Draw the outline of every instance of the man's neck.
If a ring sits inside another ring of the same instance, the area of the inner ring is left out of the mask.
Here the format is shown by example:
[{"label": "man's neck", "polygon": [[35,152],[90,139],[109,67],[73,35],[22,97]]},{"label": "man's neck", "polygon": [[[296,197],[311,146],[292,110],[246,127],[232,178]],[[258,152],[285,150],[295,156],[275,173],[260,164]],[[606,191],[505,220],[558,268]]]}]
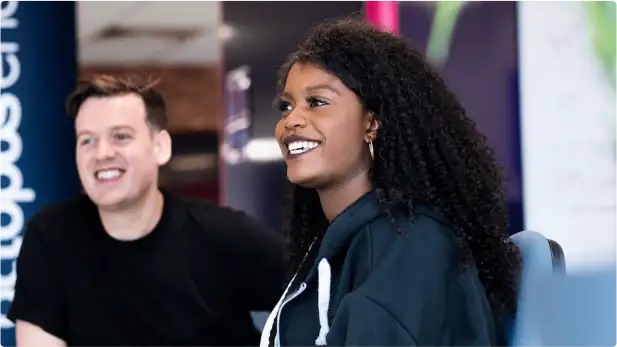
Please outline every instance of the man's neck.
[{"label": "man's neck", "polygon": [[124,241],[132,241],[143,237],[152,232],[160,220],[162,215],[164,202],[163,195],[157,188],[134,203],[131,206],[111,211],[102,209],[99,209],[99,214],[105,230],[113,238]]}]

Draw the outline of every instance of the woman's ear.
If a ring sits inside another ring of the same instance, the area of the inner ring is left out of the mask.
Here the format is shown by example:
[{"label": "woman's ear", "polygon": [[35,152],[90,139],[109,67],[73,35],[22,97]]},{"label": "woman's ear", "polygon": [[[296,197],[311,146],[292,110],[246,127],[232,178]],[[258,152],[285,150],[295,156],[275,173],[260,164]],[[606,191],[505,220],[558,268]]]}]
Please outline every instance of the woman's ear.
[{"label": "woman's ear", "polygon": [[365,143],[369,143],[374,140],[377,136],[378,131],[380,127],[379,121],[376,118],[373,112],[368,112],[366,119],[365,136]]},{"label": "woman's ear", "polygon": [[172,143],[170,135],[167,130],[162,130],[155,134],[154,141],[154,147],[156,159],[159,166],[163,166],[167,164],[171,158],[172,150]]}]

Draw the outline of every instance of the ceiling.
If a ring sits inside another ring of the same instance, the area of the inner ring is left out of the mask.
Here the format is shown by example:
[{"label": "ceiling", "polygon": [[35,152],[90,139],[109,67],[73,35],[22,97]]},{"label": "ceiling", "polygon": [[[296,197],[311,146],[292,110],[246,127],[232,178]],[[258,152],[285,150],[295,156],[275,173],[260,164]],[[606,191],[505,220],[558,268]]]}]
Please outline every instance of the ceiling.
[{"label": "ceiling", "polygon": [[213,64],[218,62],[221,49],[222,39],[231,36],[231,28],[219,24],[220,12],[220,2],[216,1],[104,1],[77,1],[77,23],[80,63],[84,65],[94,65],[171,64],[180,65]]}]

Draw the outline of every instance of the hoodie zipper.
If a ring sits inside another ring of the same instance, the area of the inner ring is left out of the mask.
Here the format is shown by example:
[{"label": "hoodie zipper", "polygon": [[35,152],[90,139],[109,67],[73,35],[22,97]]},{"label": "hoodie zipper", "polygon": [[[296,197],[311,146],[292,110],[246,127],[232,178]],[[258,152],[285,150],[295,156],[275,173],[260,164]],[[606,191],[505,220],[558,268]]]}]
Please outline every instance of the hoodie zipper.
[{"label": "hoodie zipper", "polygon": [[275,347],[280,346],[280,317],[282,313],[282,311],[285,305],[294,299],[301,294],[305,290],[307,286],[305,282],[303,282],[300,286],[296,292],[295,292],[284,301],[283,302],[280,307],[277,316],[277,331],[274,344]]}]

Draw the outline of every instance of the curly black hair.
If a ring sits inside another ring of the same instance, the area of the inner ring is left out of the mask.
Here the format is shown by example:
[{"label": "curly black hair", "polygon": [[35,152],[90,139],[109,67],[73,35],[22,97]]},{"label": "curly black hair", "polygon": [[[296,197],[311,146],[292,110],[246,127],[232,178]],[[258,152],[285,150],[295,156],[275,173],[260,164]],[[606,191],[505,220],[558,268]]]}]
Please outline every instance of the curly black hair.
[{"label": "curly black hair", "polygon": [[[461,265],[475,264],[494,313],[516,312],[517,285],[521,263],[519,250],[508,238],[508,222],[505,201],[504,177],[485,136],[479,133],[473,120],[468,117],[457,98],[426,60],[406,39],[381,31],[356,19],[345,19],[324,23],[315,27],[281,68],[278,84],[279,91],[283,91],[290,68],[296,63],[313,64],[336,76],[361,99],[365,108],[373,112],[380,125],[374,144],[375,157],[371,174],[374,189],[382,205],[390,212],[396,205],[406,207],[413,219],[415,205],[427,205],[442,212],[451,222],[462,254]],[[316,190],[293,186],[284,228],[290,239],[290,256],[294,272],[298,269],[311,243],[322,238],[328,225]]]}]

